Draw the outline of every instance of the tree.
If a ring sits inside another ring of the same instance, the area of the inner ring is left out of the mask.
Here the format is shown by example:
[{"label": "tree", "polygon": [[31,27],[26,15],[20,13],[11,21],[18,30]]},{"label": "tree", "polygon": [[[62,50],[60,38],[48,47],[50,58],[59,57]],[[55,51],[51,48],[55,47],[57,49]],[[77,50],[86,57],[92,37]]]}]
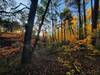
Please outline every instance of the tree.
[{"label": "tree", "polygon": [[0,23],[0,24],[4,29],[5,27],[5,31],[3,32],[13,32],[14,31],[17,26],[18,28],[18,25],[21,25],[16,21],[12,21],[12,22],[8,19],[2,20],[1,18]]},{"label": "tree", "polygon": [[79,19],[79,39],[82,39],[83,37],[82,33],[83,34],[82,30],[83,32],[82,27],[84,26],[82,26],[81,13],[81,1],[80,0],[76,0],[77,7],[78,7]]},{"label": "tree", "polygon": [[[36,28],[39,27],[40,24],[43,17],[43,15],[45,11],[45,10],[48,0],[41,0],[39,5],[38,6],[36,16],[37,16],[36,23],[35,21],[36,27],[35,25]],[[51,15],[49,7],[50,9],[50,6],[49,6],[45,16],[44,19],[44,21],[40,31],[45,30],[46,27],[46,31],[49,27],[50,28],[51,19],[50,18]],[[38,34],[38,29],[37,32]]]},{"label": "tree", "polygon": [[[9,31],[12,31],[12,28],[16,25],[13,24],[14,21],[19,22],[20,21],[20,23],[22,23],[24,26],[26,22],[26,19],[27,19],[27,13],[28,13],[29,7],[21,3],[19,3],[18,5],[16,3],[15,0],[0,0],[0,17],[2,20],[8,20],[9,22],[12,22],[8,24],[8,23],[7,24],[4,24],[6,27],[9,27],[7,29],[9,29]],[[28,10],[25,9],[28,9]],[[20,8],[20,7],[22,7]],[[26,12],[27,12],[27,13]]]},{"label": "tree", "polygon": [[[94,36],[91,37],[93,37],[92,39],[92,43],[95,47],[96,41],[96,35],[97,25],[99,13],[99,0],[94,0],[94,9],[91,5],[92,13],[92,29]],[[91,0],[91,4],[92,4],[92,0]]]},{"label": "tree", "polygon": [[98,16],[99,12],[99,2],[100,0],[94,0],[94,6],[92,14],[93,18],[92,16],[92,30],[97,28],[97,22],[98,18],[99,14]]},{"label": "tree", "polygon": [[[57,22],[58,13],[58,9],[60,5],[61,0],[60,2],[60,0],[53,0],[55,1],[52,0],[50,3],[50,4],[47,11],[46,16],[44,20],[44,24],[42,25],[47,26],[48,26],[49,23],[49,26],[51,22],[51,26],[48,27],[51,27],[52,26],[51,30],[52,28],[52,37],[55,32],[54,29],[55,25]],[[42,16],[43,14],[43,13],[45,10],[46,5],[48,1],[49,0],[41,0],[40,3],[39,7],[38,5],[37,13],[38,19],[37,20],[37,24],[41,23],[40,22],[39,20],[43,19],[42,18],[41,14]],[[57,15],[56,13],[57,11]],[[54,41],[54,38],[53,39]]]},{"label": "tree", "polygon": [[[91,17],[92,25],[93,26],[93,16],[94,18],[93,13],[93,0],[91,0],[91,8],[92,14],[91,16],[92,18]],[[93,28],[92,26],[92,30],[93,32]]]},{"label": "tree", "polygon": [[51,10],[51,16],[52,28],[52,40],[54,41],[55,40],[54,37],[55,31],[54,30],[55,28],[55,24],[57,24],[57,18],[59,18],[60,17],[59,12],[58,10],[61,5],[61,0],[53,0],[55,1],[52,0],[51,3],[50,12]]},{"label": "tree", "polygon": [[42,15],[42,19],[40,24],[39,25],[38,33],[37,34],[35,42],[34,47],[35,48],[39,39],[39,35],[41,31],[42,26],[44,22],[44,21],[48,8],[51,1],[52,0],[48,0],[48,1],[44,14]]},{"label": "tree", "polygon": [[0,0],[0,18],[10,17],[10,14],[8,9],[10,9],[16,5],[16,2],[13,0]]},{"label": "tree", "polygon": [[[82,28],[83,30],[82,26],[83,28],[82,24],[81,13],[81,0],[65,0],[66,5],[69,7],[69,6],[75,9],[78,9],[79,19],[79,39],[82,39],[83,37],[83,32]],[[74,11],[74,13],[75,13],[75,12]]]},{"label": "tree", "polygon": [[24,44],[23,49],[22,56],[21,60],[22,64],[27,64],[31,63],[32,59],[32,48],[31,44],[32,32],[34,21],[37,7],[38,1],[39,0],[31,0],[30,11],[29,10],[28,22],[25,27],[25,33],[24,40]]},{"label": "tree", "polygon": [[84,28],[85,36],[85,38],[87,34],[86,30],[85,26],[86,28],[86,11],[85,4],[85,0],[83,0],[83,6],[84,18],[84,26],[85,30]]},{"label": "tree", "polygon": [[[66,21],[67,19],[69,23],[68,27],[72,26],[71,25],[71,22],[70,24],[72,17],[71,12],[68,8],[64,8],[63,12],[60,13],[60,16],[62,20],[63,21]],[[66,35],[66,27],[65,22],[63,24],[63,26],[61,26],[61,29],[63,35],[62,36],[64,35],[64,37],[63,36],[62,41],[65,41]],[[63,31],[63,30],[64,30],[64,31]],[[64,34],[63,33],[64,32]]]}]

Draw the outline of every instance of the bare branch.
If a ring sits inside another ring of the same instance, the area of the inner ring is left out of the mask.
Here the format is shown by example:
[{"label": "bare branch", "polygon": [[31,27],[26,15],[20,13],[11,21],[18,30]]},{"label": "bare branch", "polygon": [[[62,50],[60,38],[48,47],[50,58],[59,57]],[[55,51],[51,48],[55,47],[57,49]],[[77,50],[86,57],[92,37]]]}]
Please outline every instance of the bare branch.
[{"label": "bare branch", "polygon": [[30,8],[26,5],[22,3],[18,3],[20,4],[15,7],[10,9],[16,9],[22,5],[26,7],[28,9]]},{"label": "bare branch", "polygon": [[0,11],[1,15],[3,13],[12,13],[10,12],[4,11]]},{"label": "bare branch", "polygon": [[24,6],[28,9],[31,9],[29,7],[22,3],[20,4]]},{"label": "bare branch", "polygon": [[27,7],[25,7],[21,9],[14,12],[10,12],[4,11],[0,11],[1,15],[2,13],[9,14],[16,14],[22,12],[22,10],[27,9]]},{"label": "bare branch", "polygon": [[28,8],[26,7],[23,8],[12,13],[13,14],[23,12],[21,11]]}]

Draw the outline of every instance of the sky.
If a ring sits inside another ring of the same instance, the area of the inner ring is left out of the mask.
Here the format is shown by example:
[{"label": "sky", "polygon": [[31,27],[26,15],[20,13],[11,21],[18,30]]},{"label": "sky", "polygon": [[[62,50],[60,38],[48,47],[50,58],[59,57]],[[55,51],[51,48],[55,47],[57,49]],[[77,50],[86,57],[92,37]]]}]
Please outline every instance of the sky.
[{"label": "sky", "polygon": [[[20,3],[22,3],[28,6],[29,8],[30,4],[29,6],[30,3],[30,0],[16,0],[17,5]],[[62,12],[65,7],[65,5],[64,0],[61,0],[61,4],[62,3],[59,8],[59,12]],[[77,13],[78,11],[73,8],[70,7],[71,12],[72,10],[72,15],[77,15],[75,16],[79,15]],[[87,4],[86,2],[86,9],[87,9],[91,7],[91,0],[86,0]],[[24,7],[22,6],[19,7],[20,9]],[[40,0],[39,0],[38,5],[40,2]],[[93,1],[94,1],[95,0],[93,0]]]},{"label": "sky", "polygon": [[17,4],[21,3],[20,2],[27,5],[29,1],[30,0],[16,0]]},{"label": "sky", "polygon": [[[17,5],[20,3],[22,3],[28,6],[29,6],[30,2],[30,0],[16,0]],[[65,7],[64,0],[61,0],[62,5],[59,7],[59,10],[60,12],[63,11],[64,7]],[[86,0],[89,1],[86,5],[86,9],[90,7],[91,5],[90,0]],[[71,8],[70,9],[71,11],[77,11],[75,9]],[[77,15],[75,14],[77,13],[73,12],[73,15]],[[38,5],[40,2],[40,0],[39,0]],[[19,7],[22,8],[22,7],[23,6]]]},{"label": "sky", "polygon": [[[29,4],[30,0],[16,0],[17,5],[21,2],[22,3],[28,6],[29,6],[30,2]],[[62,5],[60,6],[59,10],[60,12],[63,11],[64,7],[65,7],[64,0],[61,0]],[[92,0],[85,0],[89,3],[86,4],[86,9],[90,7],[91,6],[91,2],[90,1]],[[72,8],[69,9],[72,11],[73,11],[78,11]],[[76,15],[76,13],[74,12],[73,15]],[[40,1],[41,0],[39,0],[38,4]],[[94,1],[95,0],[93,0],[93,1]]]},{"label": "sky", "polygon": [[[90,8],[91,6],[91,0],[86,0],[86,10]],[[73,13],[73,15],[76,15],[77,14],[77,10],[73,9],[75,8],[70,8],[70,9]],[[93,4],[94,2],[94,0],[93,0]],[[75,12],[76,12],[76,13],[75,14]]]},{"label": "sky", "polygon": [[[17,4],[22,3],[29,6],[30,2],[30,0],[16,0],[16,2]],[[40,0],[37,2],[40,3]]]}]

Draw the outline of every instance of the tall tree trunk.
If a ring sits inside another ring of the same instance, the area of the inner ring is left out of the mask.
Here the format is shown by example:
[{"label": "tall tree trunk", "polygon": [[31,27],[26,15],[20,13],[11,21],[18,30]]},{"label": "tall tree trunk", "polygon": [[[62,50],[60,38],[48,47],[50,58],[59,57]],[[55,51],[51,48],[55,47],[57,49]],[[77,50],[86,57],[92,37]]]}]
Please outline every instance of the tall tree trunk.
[{"label": "tall tree trunk", "polygon": [[59,36],[59,26],[57,29],[58,35],[57,33],[58,37],[57,35],[58,39],[58,43],[60,41]]},{"label": "tall tree trunk", "polygon": [[22,55],[22,59],[21,60],[22,64],[30,64],[32,59],[32,48],[31,44],[32,32],[34,21],[37,7],[38,1],[39,0],[31,0],[30,10],[28,18],[28,22],[25,28],[25,34],[24,39],[24,43]]},{"label": "tall tree trunk", "polygon": [[87,36],[86,25],[86,13],[85,4],[85,0],[83,0],[83,5],[84,17],[84,28],[85,38]]},{"label": "tall tree trunk", "polygon": [[82,27],[81,14],[81,5],[80,0],[77,0],[78,11],[79,15],[79,39],[82,39],[83,35],[82,36],[83,31],[82,33]]},{"label": "tall tree trunk", "polygon": [[46,14],[49,7],[49,5],[51,1],[52,0],[48,0],[48,1],[45,12],[44,13],[42,17],[42,20],[39,26],[39,28],[35,42],[34,47],[35,48],[39,39],[39,35],[41,31],[41,28],[43,24],[45,17]]},{"label": "tall tree trunk", "polygon": [[[92,26],[93,26],[93,16],[94,18],[93,13],[93,0],[91,0],[91,18]],[[93,31],[93,27],[92,27],[92,31]]]},{"label": "tall tree trunk", "polygon": [[63,27],[62,23],[62,19],[59,15],[60,21],[61,26],[60,24],[61,30],[61,43],[63,40]]},{"label": "tall tree trunk", "polygon": [[94,5],[93,12],[92,13],[93,17],[92,20],[93,18],[92,23],[92,30],[97,28],[98,15],[99,11],[99,0],[94,0]]},{"label": "tall tree trunk", "polygon": [[64,21],[64,41],[66,41],[66,26]]},{"label": "tall tree trunk", "polygon": [[55,42],[56,40],[56,30],[54,30],[55,38]]},{"label": "tall tree trunk", "polygon": [[52,41],[54,41],[54,22],[52,17]]},{"label": "tall tree trunk", "polygon": [[[98,20],[99,8],[99,0],[94,0],[94,8],[92,8],[92,29],[94,36],[92,38],[92,45],[94,45],[95,47],[96,43],[96,35],[97,37],[96,32]],[[94,30],[95,30],[95,31],[94,32]]]},{"label": "tall tree trunk", "polygon": [[63,41],[63,26],[61,21],[61,41]]},{"label": "tall tree trunk", "polygon": [[51,1],[51,10],[52,18],[51,16],[52,26],[52,41],[54,41],[54,23],[53,14],[53,10],[52,6],[53,6]]}]

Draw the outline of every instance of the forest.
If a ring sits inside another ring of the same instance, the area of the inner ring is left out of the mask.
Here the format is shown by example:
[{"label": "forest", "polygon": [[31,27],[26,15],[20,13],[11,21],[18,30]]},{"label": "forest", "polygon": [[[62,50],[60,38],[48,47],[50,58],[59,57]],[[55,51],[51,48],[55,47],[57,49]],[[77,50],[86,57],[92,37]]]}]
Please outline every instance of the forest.
[{"label": "forest", "polygon": [[100,0],[0,0],[0,75],[100,75]]}]

